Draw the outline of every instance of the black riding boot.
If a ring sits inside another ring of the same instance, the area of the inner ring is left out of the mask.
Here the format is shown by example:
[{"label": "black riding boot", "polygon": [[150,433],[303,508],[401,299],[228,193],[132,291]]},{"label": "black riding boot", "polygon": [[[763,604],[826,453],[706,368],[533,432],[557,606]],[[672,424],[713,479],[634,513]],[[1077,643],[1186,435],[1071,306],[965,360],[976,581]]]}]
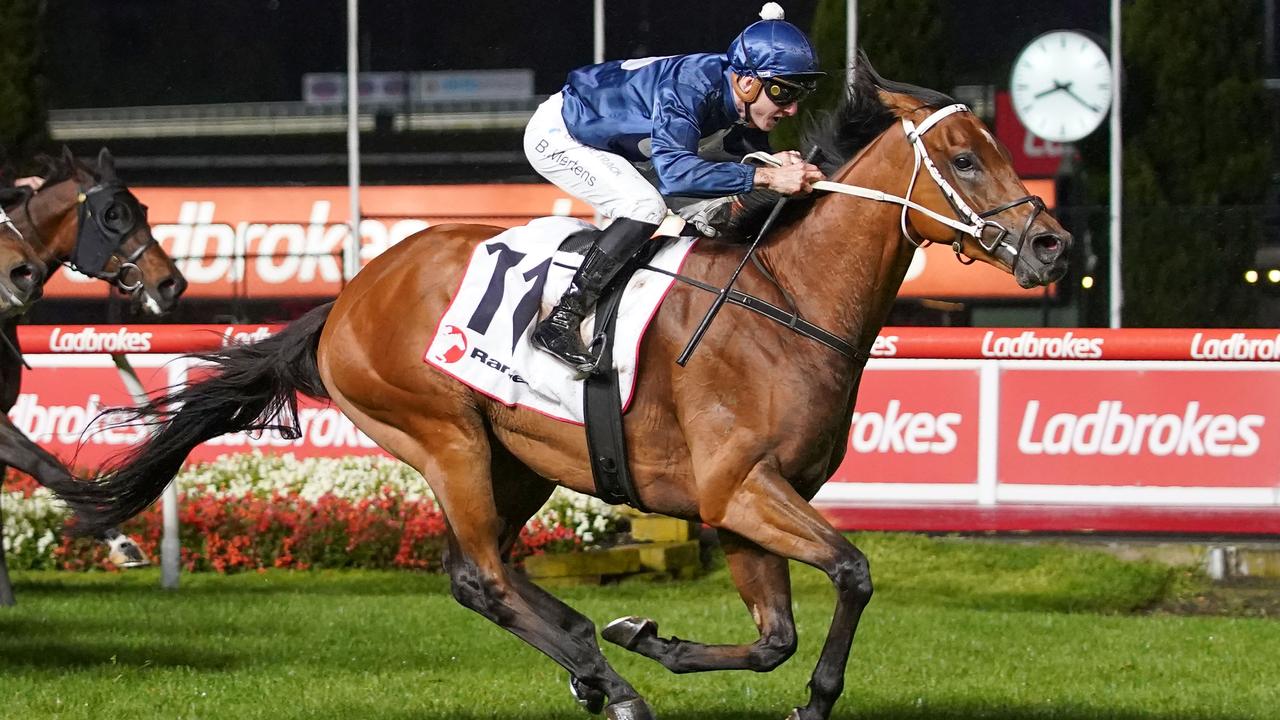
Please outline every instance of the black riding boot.
[{"label": "black riding boot", "polygon": [[580,333],[581,322],[594,307],[600,295],[625,263],[642,247],[656,229],[656,225],[626,218],[618,218],[602,231],[589,250],[567,289],[549,315],[537,325],[532,335],[533,344],[583,373],[594,371],[598,359],[582,341]]}]

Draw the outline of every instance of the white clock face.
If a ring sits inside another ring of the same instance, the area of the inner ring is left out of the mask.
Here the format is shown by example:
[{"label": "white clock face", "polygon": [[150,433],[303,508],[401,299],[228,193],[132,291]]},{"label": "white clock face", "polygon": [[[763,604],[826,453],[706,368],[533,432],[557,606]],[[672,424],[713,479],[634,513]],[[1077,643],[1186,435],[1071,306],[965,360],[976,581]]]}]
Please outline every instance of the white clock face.
[{"label": "white clock face", "polygon": [[1108,112],[1112,96],[1111,69],[1107,56],[1101,47],[1088,36],[1072,31],[1054,31],[1039,36],[1024,49],[1015,61],[1011,81],[1011,97],[1016,113],[1027,129],[1042,139],[1057,142],[1073,142],[1086,136],[1099,126]]}]

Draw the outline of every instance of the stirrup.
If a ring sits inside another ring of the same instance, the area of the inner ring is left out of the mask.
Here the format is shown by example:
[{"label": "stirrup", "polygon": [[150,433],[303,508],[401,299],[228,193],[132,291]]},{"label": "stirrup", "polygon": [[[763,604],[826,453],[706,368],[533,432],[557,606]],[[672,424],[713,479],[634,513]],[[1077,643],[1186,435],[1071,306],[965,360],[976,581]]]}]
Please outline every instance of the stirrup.
[{"label": "stirrup", "polygon": [[552,356],[574,370],[580,379],[592,373],[599,361],[599,354],[591,351],[597,345],[595,340],[580,352],[572,345],[576,344],[581,346],[580,331],[579,327],[566,328],[554,323],[549,323],[550,317],[538,324],[531,336],[531,343],[535,348]]}]

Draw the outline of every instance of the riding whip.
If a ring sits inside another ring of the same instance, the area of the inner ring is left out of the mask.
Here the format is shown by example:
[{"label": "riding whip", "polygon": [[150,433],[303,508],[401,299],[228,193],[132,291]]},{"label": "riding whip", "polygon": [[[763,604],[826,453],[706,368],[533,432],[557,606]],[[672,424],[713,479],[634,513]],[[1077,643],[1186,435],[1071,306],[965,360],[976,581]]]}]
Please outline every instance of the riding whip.
[{"label": "riding whip", "polygon": [[[686,365],[714,318],[726,301],[736,280],[746,264],[752,257],[758,245],[780,213],[789,198],[783,195],[778,200],[763,224],[757,236],[724,287],[719,292],[676,362],[682,367]],[[806,163],[810,163],[820,150],[816,145],[805,158]]]}]

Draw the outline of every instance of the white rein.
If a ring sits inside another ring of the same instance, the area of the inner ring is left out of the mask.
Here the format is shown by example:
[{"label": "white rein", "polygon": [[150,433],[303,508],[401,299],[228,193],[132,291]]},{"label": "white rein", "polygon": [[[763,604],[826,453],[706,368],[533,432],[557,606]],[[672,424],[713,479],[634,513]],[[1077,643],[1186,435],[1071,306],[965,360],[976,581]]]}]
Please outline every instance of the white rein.
[{"label": "white rein", "polygon": [[[947,182],[929,156],[921,136],[945,118],[960,112],[971,112],[964,104],[953,104],[933,112],[918,127],[908,118],[902,118],[901,123],[907,139],[914,151],[915,165],[906,194],[902,197],[879,190],[825,180],[813,183],[813,189],[844,194],[876,201],[902,205],[900,224],[904,237],[919,247],[907,231],[907,210],[915,210],[942,224],[974,238],[990,254],[1003,247],[1010,253],[1010,261],[1016,258],[1019,249],[1003,239],[1004,233],[989,246],[984,242],[983,233],[988,226],[998,224],[985,219],[971,209],[956,190]],[[922,164],[926,168],[944,195],[968,224],[949,216],[943,215],[910,200]],[[754,160],[767,165],[780,166],[781,162],[765,152],[755,152],[744,157],[744,161]],[[958,240],[954,246],[957,256],[961,254]]]}]

